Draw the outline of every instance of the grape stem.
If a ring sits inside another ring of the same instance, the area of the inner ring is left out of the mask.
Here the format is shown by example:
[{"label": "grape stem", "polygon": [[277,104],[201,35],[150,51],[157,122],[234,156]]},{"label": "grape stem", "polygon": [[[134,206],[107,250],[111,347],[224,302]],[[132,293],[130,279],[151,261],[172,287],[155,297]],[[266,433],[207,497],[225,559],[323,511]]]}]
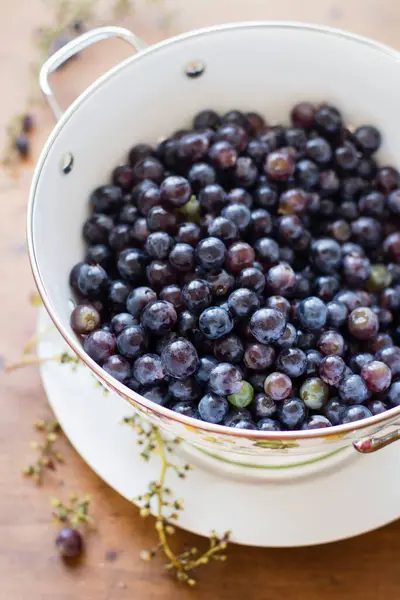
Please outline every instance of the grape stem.
[{"label": "grape stem", "polygon": [[[196,581],[193,576],[193,570],[200,566],[208,563],[212,560],[226,560],[226,556],[220,553],[227,547],[230,532],[226,532],[220,539],[213,530],[209,542],[209,548],[200,555],[196,547],[176,555],[169,542],[169,536],[175,532],[174,528],[168,522],[167,518],[177,520],[178,511],[182,510],[182,501],[170,501],[170,490],[165,487],[167,473],[169,469],[174,470],[180,478],[185,478],[186,472],[191,469],[190,465],[179,466],[169,461],[167,452],[172,452],[172,444],[177,444],[181,441],[177,439],[171,442],[165,440],[157,427],[151,425],[148,429],[144,428],[137,417],[125,418],[124,422],[132,426],[135,430],[139,437],[138,444],[145,447],[141,456],[148,461],[152,451],[159,456],[161,461],[161,469],[159,481],[150,483],[148,492],[136,499],[141,507],[140,513],[143,518],[150,515],[150,501],[154,498],[156,502],[155,511],[155,528],[157,532],[159,542],[157,546],[149,551],[144,551],[140,554],[145,561],[153,558],[158,550],[162,550],[168,561],[166,565],[166,570],[174,570],[178,580],[186,583],[191,586],[195,585]],[[173,512],[166,517],[164,513],[166,507],[171,507]]]}]

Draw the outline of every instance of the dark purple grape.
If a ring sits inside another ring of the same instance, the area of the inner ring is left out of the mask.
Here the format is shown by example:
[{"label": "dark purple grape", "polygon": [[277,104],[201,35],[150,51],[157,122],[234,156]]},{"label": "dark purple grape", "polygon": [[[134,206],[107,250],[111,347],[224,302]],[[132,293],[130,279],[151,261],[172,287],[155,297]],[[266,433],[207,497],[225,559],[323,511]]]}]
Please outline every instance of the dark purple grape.
[{"label": "dark purple grape", "polygon": [[83,236],[86,242],[90,244],[104,244],[108,242],[108,236],[114,225],[113,219],[109,216],[104,214],[95,213],[86,220],[83,227]]},{"label": "dark purple grape", "polygon": [[275,351],[272,346],[259,343],[253,343],[248,345],[247,346],[244,355],[244,363],[249,369],[264,371],[262,370],[269,369],[273,365],[275,358]]},{"label": "dark purple grape", "polygon": [[293,397],[285,400],[278,405],[277,416],[279,422],[286,428],[290,430],[298,429],[302,424],[305,418],[306,414],[306,408],[304,402],[298,398]]},{"label": "dark purple grape", "polygon": [[150,157],[154,155],[154,149],[147,144],[141,143],[132,147],[130,151],[128,156],[130,164],[133,166],[138,162],[146,158]]},{"label": "dark purple grape", "polygon": [[358,207],[361,214],[368,216],[375,217],[379,218],[382,217],[385,206],[385,196],[380,192],[376,191],[372,191],[367,194],[361,197],[358,203]]},{"label": "dark purple grape", "polygon": [[199,399],[201,394],[201,390],[200,387],[194,378],[188,376],[188,378],[179,380],[175,379],[171,380],[169,384],[168,390],[170,395],[177,400],[184,402],[193,402]]},{"label": "dark purple grape", "polygon": [[296,165],[294,158],[286,147],[267,155],[266,161],[264,166],[264,170],[268,178],[272,181],[286,181],[294,174]]},{"label": "dark purple grape", "polygon": [[242,342],[240,338],[237,335],[231,334],[224,338],[216,340],[213,344],[213,351],[216,359],[221,362],[228,362],[232,364],[236,364],[240,363],[242,359],[244,354],[244,350]]},{"label": "dark purple grape", "polygon": [[182,289],[177,285],[173,284],[165,287],[161,289],[159,296],[160,300],[164,300],[172,304],[177,312],[184,310],[185,306],[182,295]]},{"label": "dark purple grape", "polygon": [[312,296],[300,301],[297,311],[297,316],[302,327],[312,331],[321,329],[325,325],[327,317],[327,308],[323,301],[316,297]]},{"label": "dark purple grape", "polygon": [[245,318],[249,318],[260,306],[260,302],[255,292],[246,288],[242,288],[234,291],[228,298],[228,307],[233,316],[237,317],[238,319]]},{"label": "dark purple grape", "polygon": [[130,378],[132,374],[132,370],[130,362],[122,356],[117,355],[113,355],[106,360],[103,365],[103,369],[111,376],[118,380],[119,382],[124,383]]},{"label": "dark purple grape", "polygon": [[335,171],[331,169],[327,169],[319,173],[319,192],[322,197],[331,197],[338,193],[341,186],[341,183],[339,177]]},{"label": "dark purple grape", "polygon": [[106,185],[98,188],[93,191],[90,197],[90,206],[94,213],[115,214],[121,206],[123,201],[123,195],[120,187],[112,185]]},{"label": "dark purple grape", "polygon": [[381,361],[387,365],[390,369],[393,378],[397,379],[400,375],[400,348],[396,346],[392,346],[383,348],[378,352],[376,356],[377,360]]},{"label": "dark purple grape", "polygon": [[310,103],[306,102],[300,102],[294,106],[291,112],[291,118],[292,122],[295,127],[300,127],[308,129],[314,125],[314,121],[316,110],[314,106]]},{"label": "dark purple grape", "polygon": [[148,156],[137,161],[133,166],[133,171],[134,181],[137,183],[141,181],[148,180],[153,181],[158,184],[163,180],[164,174],[164,168],[160,161],[156,158],[152,156]]},{"label": "dark purple grape", "polygon": [[199,242],[196,248],[196,261],[202,268],[207,270],[216,269],[223,266],[225,259],[226,249],[222,241],[215,237],[208,237]]},{"label": "dark purple grape", "polygon": [[110,323],[110,331],[117,336],[126,328],[134,325],[138,325],[138,321],[130,313],[122,312],[113,316]]},{"label": "dark purple grape", "polygon": [[237,283],[238,287],[243,288],[247,288],[252,290],[259,294],[263,292],[265,285],[265,277],[262,272],[258,269],[254,267],[249,267],[241,271],[237,279]]},{"label": "dark purple grape", "polygon": [[145,398],[153,402],[158,405],[164,406],[168,403],[169,397],[168,393],[168,389],[163,386],[159,385],[154,385],[141,389],[141,395]]},{"label": "dark purple grape", "polygon": [[86,253],[85,258],[85,262],[94,265],[98,264],[106,270],[107,270],[112,266],[113,260],[113,256],[111,251],[106,245],[102,244],[96,244],[89,247]]},{"label": "dark purple grape", "polygon": [[264,386],[264,390],[267,396],[271,397],[275,401],[279,401],[283,400],[287,398],[291,395],[292,391],[292,384],[291,380],[288,376],[283,373],[273,372],[265,378]]},{"label": "dark purple grape", "polygon": [[148,255],[140,249],[133,248],[129,248],[122,251],[119,255],[117,263],[118,271],[123,278],[129,281],[136,281],[144,276],[146,266],[148,262]]},{"label": "dark purple grape", "polygon": [[188,180],[181,176],[173,175],[175,176],[170,176],[163,180],[160,187],[160,195],[162,202],[169,204],[174,207],[180,207],[186,204],[190,199],[192,191]]},{"label": "dark purple grape", "polygon": [[223,169],[222,170],[231,168],[235,166],[237,159],[237,153],[234,147],[228,142],[221,140],[223,141],[218,141],[212,145],[209,151],[209,157],[213,165],[219,169]]},{"label": "dark purple grape", "polygon": [[231,242],[237,239],[238,235],[238,229],[234,221],[229,219],[224,216],[219,216],[210,223],[208,227],[208,235],[213,237],[217,237],[226,243]]},{"label": "dark purple grape", "polygon": [[115,168],[112,174],[112,183],[117,186],[119,186],[122,190],[126,191],[130,191],[133,185],[134,180],[133,171],[132,167],[128,165],[122,165]]},{"label": "dark purple grape", "polygon": [[71,327],[75,333],[85,335],[90,333],[97,329],[100,325],[100,315],[94,306],[87,304],[78,304],[71,313],[70,322]]},{"label": "dark purple grape", "polygon": [[308,140],[306,147],[307,156],[316,163],[320,165],[326,165],[331,161],[332,157],[332,148],[328,141],[321,137],[316,137]]},{"label": "dark purple grape", "polygon": [[170,233],[174,233],[176,229],[177,221],[176,215],[160,206],[154,206],[149,212],[146,220],[148,228],[151,232],[159,231],[164,232]]},{"label": "dark purple grape", "polygon": [[119,252],[129,247],[131,243],[130,225],[126,224],[119,224],[114,226],[110,232],[108,238],[108,244],[113,251]]},{"label": "dark purple grape", "polygon": [[185,379],[195,373],[199,366],[199,360],[197,352],[195,348],[191,342],[183,338],[178,338],[168,343],[161,352],[161,363],[167,374],[176,379]]},{"label": "dark purple grape", "polygon": [[279,340],[285,330],[286,320],[283,314],[278,310],[270,308],[263,308],[256,311],[252,316],[250,320],[250,328],[251,332],[258,341],[262,343],[267,343],[273,341]]},{"label": "dark purple grape", "polygon": [[221,215],[234,223],[238,231],[243,231],[247,229],[250,223],[251,219],[251,213],[248,207],[242,204],[236,203],[234,204],[230,204],[222,209]]},{"label": "dark purple grape", "polygon": [[340,283],[339,279],[334,276],[326,275],[328,276],[320,276],[316,278],[314,285],[314,290],[317,296],[322,300],[326,302],[332,299],[335,294],[339,291]]},{"label": "dark purple grape", "polygon": [[320,172],[316,164],[310,160],[304,159],[299,161],[296,165],[295,172],[295,177],[298,184],[306,190],[311,190],[315,188],[318,184],[320,180]]},{"label": "dark purple grape", "polygon": [[206,276],[206,280],[209,285],[212,295],[218,297],[225,296],[231,292],[235,285],[235,280],[233,276],[223,269],[219,269],[212,271],[208,271]]},{"label": "dark purple grape", "polygon": [[211,166],[206,163],[200,162],[194,164],[190,169],[188,173],[188,180],[193,191],[197,193],[202,189],[208,185],[216,183],[217,175],[215,169]]},{"label": "dark purple grape", "polygon": [[204,310],[201,314],[199,320],[199,326],[201,331],[208,339],[215,340],[220,338],[226,335],[232,331],[233,325],[232,319],[228,311],[220,307],[211,307]]},{"label": "dark purple grape", "polygon": [[390,368],[383,362],[374,360],[364,365],[361,370],[361,376],[364,380],[369,390],[374,393],[378,393],[383,392],[389,388],[391,382],[392,374]]},{"label": "dark purple grape", "polygon": [[195,279],[194,280],[185,285],[182,291],[183,300],[188,309],[197,312],[203,311],[206,308],[211,304],[212,297],[210,285],[205,280]]},{"label": "dark purple grape", "polygon": [[284,215],[303,214],[307,210],[309,198],[308,194],[303,190],[299,188],[293,188],[281,194],[280,198],[278,212],[279,214]]},{"label": "dark purple grape", "polygon": [[340,113],[336,107],[325,105],[317,110],[314,116],[314,123],[316,128],[322,135],[331,136],[338,134],[342,127],[342,118]]},{"label": "dark purple grape", "polygon": [[169,263],[165,261],[154,260],[147,266],[146,270],[146,274],[149,285],[156,289],[159,289],[168,285],[173,285],[176,281],[176,274]]},{"label": "dark purple grape", "polygon": [[86,353],[96,362],[101,365],[111,356],[116,352],[116,341],[115,337],[112,333],[101,330],[96,330],[91,333],[84,339],[83,346]]},{"label": "dark purple grape", "polygon": [[367,156],[377,151],[381,144],[381,135],[379,131],[374,127],[370,125],[365,125],[356,129],[354,133],[354,139],[359,149]]},{"label": "dark purple grape", "polygon": [[332,425],[338,425],[342,423],[342,419],[347,409],[337,398],[332,398],[334,399],[329,400],[327,404],[322,409],[324,414],[329,420]]},{"label": "dark purple grape", "polygon": [[284,348],[279,354],[277,358],[276,365],[277,369],[278,369],[291,378],[299,377],[305,373],[307,368],[307,358],[304,352],[298,348]]},{"label": "dark purple grape", "polygon": [[203,385],[208,384],[210,372],[212,371],[217,364],[217,360],[212,356],[205,355],[200,357],[198,370],[195,374],[195,378],[198,384]]},{"label": "dark purple grape", "polygon": [[267,129],[267,126],[264,118],[260,114],[253,112],[249,112],[245,114],[247,122],[247,130],[251,135],[255,136],[261,133]]},{"label": "dark purple grape", "polygon": [[228,203],[232,204],[236,204],[236,203],[245,205],[248,209],[252,207],[253,201],[251,194],[247,191],[241,187],[237,187],[230,190],[227,195],[227,199]]},{"label": "dark purple grape", "polygon": [[263,237],[257,240],[254,245],[255,246],[255,250],[262,263],[264,263],[268,266],[272,266],[278,262],[280,257],[280,251],[279,246],[276,241],[271,238]]},{"label": "dark purple grape", "polygon": [[177,243],[172,249],[169,255],[169,261],[173,268],[180,272],[186,272],[194,270],[195,260],[194,249],[190,245],[183,243]]},{"label": "dark purple grape", "polygon": [[117,338],[117,343],[118,351],[124,356],[128,358],[135,358],[143,353],[147,349],[148,342],[146,334],[142,327],[138,325],[133,325],[122,330],[122,331]]},{"label": "dark purple grape", "polygon": [[127,299],[126,303],[127,309],[132,316],[138,318],[141,314],[143,310],[149,303],[153,302],[157,299],[157,295],[151,288],[144,286],[138,287],[131,291]]},{"label": "dark purple grape", "polygon": [[126,305],[127,299],[131,291],[131,287],[126,283],[122,281],[118,280],[113,280],[110,284],[108,292],[108,297],[112,310],[116,312],[120,312],[126,310]]},{"label": "dark purple grape", "polygon": [[219,396],[212,393],[208,393],[201,399],[198,405],[198,408],[201,419],[207,422],[211,423],[216,424],[220,423],[227,417],[229,409],[229,404],[227,400],[223,396]]},{"label": "dark purple grape", "polygon": [[342,253],[340,245],[332,239],[328,238],[323,238],[313,242],[311,247],[312,255],[312,262],[319,271],[325,274],[330,274],[335,272],[340,267],[342,260]]},{"label": "dark purple grape", "polygon": [[280,431],[282,428],[280,424],[277,420],[269,418],[261,418],[257,423],[257,429],[258,429],[262,431]]},{"label": "dark purple grape", "polygon": [[345,141],[343,145],[336,147],[334,155],[336,164],[339,169],[343,171],[351,171],[355,170],[359,162],[359,156],[356,147],[350,141]]},{"label": "dark purple grape", "polygon": [[380,223],[375,219],[371,217],[360,217],[351,223],[351,228],[353,239],[362,246],[368,248],[373,248],[377,246],[381,239],[382,235],[382,229]]},{"label": "dark purple grape", "polygon": [[203,110],[196,115],[194,119],[193,124],[194,129],[198,130],[207,129],[205,128],[217,129],[221,124],[221,119],[219,115],[213,110]]},{"label": "dark purple grape", "polygon": [[145,244],[145,249],[148,255],[153,258],[162,260],[167,258],[174,244],[174,240],[168,233],[161,231],[156,231],[158,232],[151,233],[148,237]]},{"label": "dark purple grape", "polygon": [[230,122],[222,125],[217,131],[213,138],[216,143],[220,141],[228,142],[237,152],[243,151],[246,147],[248,142],[248,138],[245,129],[243,128],[243,124],[241,125],[235,122]]},{"label": "dark purple grape", "polygon": [[150,233],[150,232],[147,226],[147,222],[145,218],[139,218],[133,225],[131,232],[132,239],[137,242],[141,245],[145,243]]},{"label": "dark purple grape", "polygon": [[220,211],[223,205],[227,204],[227,197],[226,193],[222,187],[218,184],[209,184],[204,187],[199,193],[198,198],[199,203],[202,208],[210,213],[216,213]]},{"label": "dark purple grape", "polygon": [[189,163],[193,163],[204,158],[207,154],[209,147],[209,141],[206,135],[200,131],[193,132],[190,132],[184,135],[179,139],[179,143],[177,149],[177,156],[182,160]]},{"label": "dark purple grape", "polygon": [[193,403],[185,401],[180,401],[170,406],[171,410],[183,416],[194,418],[199,418],[199,414],[197,408]]},{"label": "dark purple grape", "polygon": [[384,412],[388,410],[389,408],[388,404],[378,399],[374,399],[369,402],[366,403],[366,406],[373,416],[384,413]]},{"label": "dark purple grape", "polygon": [[341,399],[347,404],[356,404],[356,405],[364,403],[368,399],[369,395],[368,389],[364,381],[360,375],[353,374],[346,378],[342,381],[339,387],[339,394]]},{"label": "dark purple grape", "polygon": [[341,424],[345,424],[361,420],[367,418],[371,417],[372,415],[371,411],[365,406],[361,405],[354,405],[346,408],[342,417]]},{"label": "dark purple grape", "polygon": [[236,367],[228,363],[218,363],[209,373],[209,387],[215,394],[224,396],[237,393],[241,390],[242,380],[242,376],[240,370]]},{"label": "dark purple grape", "polygon": [[257,205],[263,208],[270,209],[274,208],[278,202],[278,195],[275,189],[274,189],[268,184],[261,184],[254,192],[254,200]]},{"label": "dark purple grape", "polygon": [[319,366],[323,358],[322,354],[316,350],[311,349],[306,352],[306,374],[311,375],[318,374]]},{"label": "dark purple grape", "polygon": [[24,133],[29,133],[34,129],[35,125],[35,121],[33,115],[29,114],[27,114],[23,116],[22,121],[21,128]]},{"label": "dark purple grape", "polygon": [[284,296],[291,296],[295,289],[296,285],[296,275],[292,268],[288,265],[284,263],[279,263],[279,264],[270,268],[266,275],[266,281],[267,287],[270,293],[277,294]]},{"label": "dark purple grape", "polygon": [[177,322],[177,314],[174,307],[171,303],[159,300],[152,302],[145,307],[141,315],[141,324],[154,335],[161,336],[173,329]]},{"label": "dark purple grape", "polygon": [[163,381],[165,374],[159,355],[154,354],[145,354],[136,359],[133,368],[133,374],[136,380],[142,385],[146,386],[158,384]]},{"label": "dark purple grape", "polygon": [[304,430],[311,430],[329,427],[333,426],[332,425],[332,424],[328,418],[324,416],[320,415],[312,415],[302,426],[303,431]]},{"label": "dark purple grape", "polygon": [[276,415],[277,409],[277,403],[271,398],[263,393],[258,393],[255,397],[251,407],[251,409],[257,421],[259,419],[270,418]]},{"label": "dark purple grape", "polygon": [[77,289],[82,296],[91,300],[95,300],[101,298],[107,291],[109,282],[107,272],[99,265],[82,264],[78,273],[76,283]]},{"label": "dark purple grape", "polygon": [[358,339],[363,340],[371,339],[378,333],[379,327],[379,323],[378,318],[374,312],[368,307],[361,307],[353,310],[350,314],[348,320],[348,327],[351,334]]},{"label": "dark purple grape", "polygon": [[192,247],[196,247],[201,238],[201,232],[200,228],[197,224],[189,222],[180,224],[175,239],[177,242],[190,244]]},{"label": "dark purple grape", "polygon": [[84,546],[82,536],[80,532],[74,528],[66,527],[59,531],[55,541],[56,547],[61,556],[65,558],[75,558],[81,554]]},{"label": "dark purple grape", "polygon": [[275,343],[282,349],[286,348],[290,348],[296,345],[298,340],[298,336],[296,328],[290,323],[288,323],[285,328],[282,335]]},{"label": "dark purple grape", "polygon": [[346,348],[345,341],[343,337],[339,332],[333,330],[329,330],[322,333],[317,342],[318,349],[324,356],[333,355],[343,356],[345,352]]},{"label": "dark purple grape", "polygon": [[318,372],[321,379],[326,383],[332,386],[338,386],[340,383],[344,375],[346,365],[342,358],[336,355],[329,355],[331,356],[326,356],[320,361]]},{"label": "dark purple grape", "polygon": [[250,157],[240,156],[236,159],[236,163],[233,172],[233,179],[236,185],[245,188],[250,188],[254,186],[257,180],[258,176],[258,171],[256,165]]},{"label": "dark purple grape", "polygon": [[266,301],[266,307],[278,310],[287,318],[288,318],[290,310],[290,304],[288,300],[282,296],[278,295],[273,296],[269,296]]}]

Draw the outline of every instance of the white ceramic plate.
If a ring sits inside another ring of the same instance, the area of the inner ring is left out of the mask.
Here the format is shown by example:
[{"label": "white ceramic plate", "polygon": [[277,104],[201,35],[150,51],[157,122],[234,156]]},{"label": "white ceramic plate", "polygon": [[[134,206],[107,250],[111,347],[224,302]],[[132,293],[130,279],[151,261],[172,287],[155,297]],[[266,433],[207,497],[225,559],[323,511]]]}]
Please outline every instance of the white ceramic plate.
[{"label": "white ceramic plate", "polygon": [[[179,480],[173,472],[167,481],[175,497],[184,499],[184,507],[178,523],[182,528],[207,537],[214,528],[219,534],[232,529],[232,541],[242,544],[269,547],[289,547],[320,544],[358,535],[389,523],[400,516],[400,478],[398,471],[400,444],[392,444],[378,453],[363,456],[354,454],[352,458],[332,465],[327,471],[288,481],[252,481],[223,476],[197,464],[185,480]],[[131,406],[117,396],[105,394],[87,369],[81,365],[74,372],[69,365],[51,361],[43,364],[41,370],[43,382],[50,404],[65,433],[80,455],[99,476],[124,497],[130,500],[146,491],[148,483],[158,478],[160,463],[155,455],[146,463],[141,459],[136,435],[132,428],[121,424],[123,417],[133,415]],[[50,327],[49,317],[42,308],[39,320],[39,330],[48,330],[41,336],[38,350],[41,357],[50,356],[65,351],[65,344],[55,328]],[[175,450],[175,460],[182,463],[183,459]]]}]

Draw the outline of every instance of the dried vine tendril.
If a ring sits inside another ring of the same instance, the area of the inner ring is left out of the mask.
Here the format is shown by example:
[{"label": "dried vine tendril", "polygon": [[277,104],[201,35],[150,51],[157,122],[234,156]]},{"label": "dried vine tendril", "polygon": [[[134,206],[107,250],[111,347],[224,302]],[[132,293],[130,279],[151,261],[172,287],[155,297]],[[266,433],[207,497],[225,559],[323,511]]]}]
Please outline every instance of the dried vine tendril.
[{"label": "dried vine tendril", "polygon": [[124,423],[130,425],[138,435],[138,444],[143,447],[141,455],[144,460],[148,461],[152,453],[156,453],[161,459],[161,470],[159,479],[150,483],[146,493],[133,499],[140,507],[140,516],[145,517],[149,516],[152,501],[154,506],[155,518],[155,527],[159,541],[158,545],[148,550],[142,550],[140,555],[142,559],[147,561],[152,559],[161,551],[167,559],[166,569],[174,572],[178,580],[186,583],[191,586],[197,584],[193,573],[197,568],[214,560],[224,561],[227,557],[223,552],[227,548],[230,532],[225,532],[222,537],[218,537],[215,531],[211,533],[209,541],[209,548],[202,553],[195,547],[177,554],[172,548],[168,538],[175,533],[175,528],[168,523],[168,519],[178,519],[178,514],[183,508],[183,501],[171,499],[171,490],[165,486],[165,481],[168,470],[173,470],[180,478],[184,478],[191,467],[187,463],[182,467],[170,461],[168,454],[173,451],[173,445],[179,444],[179,439],[168,442],[163,438],[158,428],[152,425],[144,425],[138,416],[124,418]]},{"label": "dried vine tendril", "polygon": [[31,441],[31,447],[38,452],[38,459],[23,469],[23,474],[27,477],[32,478],[34,482],[39,486],[42,482],[43,477],[45,470],[55,470],[57,463],[64,463],[64,456],[56,449],[55,445],[59,438],[60,428],[58,421],[54,419],[39,420],[34,423],[34,428],[43,434],[44,438],[43,442]]}]

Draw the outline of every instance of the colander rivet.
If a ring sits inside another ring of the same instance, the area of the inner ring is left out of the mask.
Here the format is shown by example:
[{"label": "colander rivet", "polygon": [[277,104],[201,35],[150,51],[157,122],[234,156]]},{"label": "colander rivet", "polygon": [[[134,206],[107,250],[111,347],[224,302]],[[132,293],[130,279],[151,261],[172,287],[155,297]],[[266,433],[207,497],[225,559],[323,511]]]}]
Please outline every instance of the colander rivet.
[{"label": "colander rivet", "polygon": [[61,160],[61,171],[65,174],[67,174],[71,172],[73,166],[74,160],[72,153],[68,152],[66,153],[65,153]]},{"label": "colander rivet", "polygon": [[188,63],[185,68],[185,74],[190,78],[196,78],[200,76],[204,73],[205,69],[205,64],[201,61],[194,61],[189,63]]}]

